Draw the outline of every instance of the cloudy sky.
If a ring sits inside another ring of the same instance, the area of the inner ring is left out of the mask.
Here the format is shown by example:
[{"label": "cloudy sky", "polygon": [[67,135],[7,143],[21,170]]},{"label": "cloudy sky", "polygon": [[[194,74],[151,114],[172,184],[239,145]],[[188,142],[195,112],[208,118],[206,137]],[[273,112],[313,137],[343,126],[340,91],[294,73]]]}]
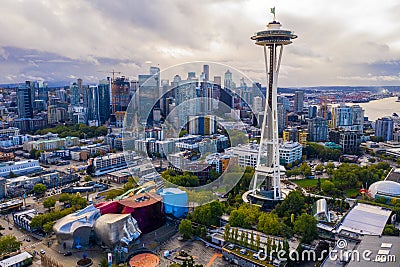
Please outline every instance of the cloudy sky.
[{"label": "cloudy sky", "polygon": [[292,45],[286,47],[280,74],[279,86],[356,85],[400,85],[400,2],[396,0],[373,1],[359,0],[322,1],[318,0],[282,0],[278,1],[244,0],[206,0],[198,1],[176,0],[87,0],[41,0],[2,0],[0,12],[0,83],[21,82],[28,79],[41,79],[51,81],[72,81],[78,77],[83,78],[85,83],[93,82],[108,75],[105,71],[116,70],[131,78],[147,73],[150,66],[157,65],[162,69],[178,64],[195,61],[207,61],[225,64],[241,71],[253,80],[265,81],[261,48],[254,45],[249,38],[255,31],[264,29],[267,21],[271,20],[270,7],[275,6],[277,18],[285,28],[293,30],[299,36]]}]

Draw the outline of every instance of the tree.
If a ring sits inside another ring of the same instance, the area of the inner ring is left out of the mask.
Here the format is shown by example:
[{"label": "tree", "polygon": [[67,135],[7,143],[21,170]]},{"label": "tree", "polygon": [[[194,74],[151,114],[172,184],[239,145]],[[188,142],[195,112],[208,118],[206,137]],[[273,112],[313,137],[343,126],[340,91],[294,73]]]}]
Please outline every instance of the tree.
[{"label": "tree", "polygon": [[258,233],[256,236],[256,250],[260,250],[261,248],[260,244],[261,240],[260,241],[260,236]]},{"label": "tree", "polygon": [[337,190],[333,182],[329,181],[325,180],[327,181],[323,181],[321,185],[321,189],[327,194],[330,196],[332,196],[336,195],[337,191]]},{"label": "tree", "polygon": [[317,221],[313,216],[306,214],[301,214],[297,219],[294,224],[294,229],[295,233],[296,233],[302,237],[302,242],[306,243],[310,243],[318,237]]},{"label": "tree", "polygon": [[126,182],[123,188],[125,192],[126,192],[134,188],[135,188],[136,184],[135,179],[133,177],[129,177],[128,180],[127,184]]},{"label": "tree", "polygon": [[226,242],[228,242],[232,239],[230,238],[231,236],[231,229],[229,224],[227,224],[226,226],[225,224],[224,234],[224,238]]},{"label": "tree", "polygon": [[270,212],[272,213],[262,213],[260,217],[259,216],[259,221],[257,226],[257,230],[269,235],[281,235],[282,233],[282,226],[283,226],[275,212]]},{"label": "tree", "polygon": [[84,177],[84,181],[87,182],[93,181],[92,180],[91,176],[88,175]]},{"label": "tree", "polygon": [[238,228],[235,228],[234,239],[235,243],[239,243],[239,235]]},{"label": "tree", "polygon": [[315,172],[320,173],[322,173],[325,169],[326,168],[322,165],[324,164],[318,164],[315,168]]},{"label": "tree", "polygon": [[38,195],[42,195],[46,192],[47,188],[44,184],[38,183],[39,184],[35,184],[33,188],[33,192]]},{"label": "tree", "polygon": [[38,150],[35,149],[33,149],[29,152],[30,156],[28,156],[32,159],[35,159],[36,151]]},{"label": "tree", "polygon": [[260,215],[260,209],[257,207],[251,206],[248,204],[244,203],[237,209],[231,211],[230,215],[229,222],[231,226],[236,226],[249,229],[254,225],[258,223],[258,219]]},{"label": "tree", "polygon": [[[229,224],[233,226],[238,226],[242,227],[244,225],[244,221],[245,217],[244,213],[243,213],[238,210],[234,210],[232,211],[231,211],[229,219]],[[247,226],[246,228],[248,228]]]},{"label": "tree", "polygon": [[187,130],[183,129],[179,132],[179,138],[180,138],[188,134]]},{"label": "tree", "polygon": [[305,207],[305,201],[303,196],[301,192],[297,190],[290,192],[287,197],[282,203],[277,205],[276,209],[278,216],[283,217],[290,217],[292,213],[296,216],[300,215]]},{"label": "tree", "polygon": [[250,247],[251,249],[255,249],[254,239],[254,235],[253,230],[250,234]]},{"label": "tree", "polygon": [[48,235],[51,231],[52,232],[54,224],[56,223],[54,222],[50,221],[52,222],[48,222],[43,225],[43,229]]},{"label": "tree", "polygon": [[383,232],[383,235],[390,236],[399,236],[400,230],[395,227],[391,224],[388,224],[387,226],[386,224]]},{"label": "tree", "polygon": [[9,178],[15,178],[16,176],[14,172],[10,171],[9,176]]},{"label": "tree", "polygon": [[88,165],[88,167],[86,169],[86,173],[91,176],[94,175],[96,167],[93,165]]},{"label": "tree", "polygon": [[178,229],[180,234],[182,234],[184,239],[189,239],[193,236],[193,232],[192,223],[190,220],[186,219],[183,219],[179,225],[179,229]]},{"label": "tree", "polygon": [[124,193],[123,189],[113,189],[115,190],[111,190],[107,192],[106,196],[106,200],[110,200],[114,199]]},{"label": "tree", "polygon": [[219,225],[219,219],[222,214],[223,214],[224,210],[223,204],[217,201],[214,201],[207,204],[201,206],[195,207],[194,211],[190,214],[190,219],[195,222],[208,226],[215,226]]},{"label": "tree", "polygon": [[58,201],[64,203],[68,202],[68,204],[71,200],[71,195],[67,193],[63,193],[59,195]]},{"label": "tree", "polygon": [[14,252],[20,249],[20,247],[22,243],[18,241],[16,237],[14,236],[9,235],[5,235],[0,238],[0,255],[3,255]]},{"label": "tree", "polygon": [[266,251],[265,251],[267,256],[269,256],[271,252],[272,246],[271,247],[272,241],[269,236],[268,238],[267,238],[266,247]]},{"label": "tree", "polygon": [[241,246],[245,246],[245,231],[241,231],[240,240],[240,244]]},{"label": "tree", "polygon": [[49,212],[51,208],[55,206],[56,202],[56,199],[54,197],[51,197],[47,198],[47,199],[43,201],[43,207],[49,209]]}]

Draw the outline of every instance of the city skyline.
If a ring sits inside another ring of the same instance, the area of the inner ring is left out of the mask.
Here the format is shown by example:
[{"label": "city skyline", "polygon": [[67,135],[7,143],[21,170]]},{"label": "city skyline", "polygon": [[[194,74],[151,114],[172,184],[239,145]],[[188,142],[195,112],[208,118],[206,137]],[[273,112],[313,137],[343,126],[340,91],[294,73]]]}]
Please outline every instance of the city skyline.
[{"label": "city skyline", "polygon": [[400,13],[400,4],[388,0],[384,4],[357,1],[350,4],[340,1],[329,3],[320,3],[312,0],[299,3],[293,1],[264,3],[262,9],[257,1],[228,1],[192,3],[177,1],[143,3],[139,1],[125,2],[91,2],[87,1],[43,2],[5,1],[0,12],[5,19],[0,24],[4,30],[0,42],[0,83],[14,83],[26,80],[74,81],[79,77],[88,82],[96,82],[108,75],[104,71],[117,70],[131,78],[146,73],[151,65],[164,69],[174,65],[192,61],[207,61],[225,64],[241,71],[251,79],[265,84],[264,72],[261,52],[253,49],[249,36],[256,30],[263,30],[265,24],[274,18],[269,9],[275,5],[277,18],[285,29],[293,29],[300,37],[295,46],[286,48],[280,80],[280,86],[287,87],[330,85],[398,85],[400,78],[398,67],[400,63],[400,41],[396,34],[400,28],[396,15]]}]

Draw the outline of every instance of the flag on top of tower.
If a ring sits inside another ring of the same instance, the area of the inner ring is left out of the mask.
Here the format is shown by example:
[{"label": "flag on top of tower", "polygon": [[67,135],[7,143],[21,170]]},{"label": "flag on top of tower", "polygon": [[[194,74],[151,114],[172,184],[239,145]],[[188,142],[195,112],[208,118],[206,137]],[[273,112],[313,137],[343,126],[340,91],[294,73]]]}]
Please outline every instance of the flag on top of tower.
[{"label": "flag on top of tower", "polygon": [[275,12],[275,7],[271,8],[270,9],[270,14],[271,12],[274,16],[274,22],[275,20],[276,15]]}]

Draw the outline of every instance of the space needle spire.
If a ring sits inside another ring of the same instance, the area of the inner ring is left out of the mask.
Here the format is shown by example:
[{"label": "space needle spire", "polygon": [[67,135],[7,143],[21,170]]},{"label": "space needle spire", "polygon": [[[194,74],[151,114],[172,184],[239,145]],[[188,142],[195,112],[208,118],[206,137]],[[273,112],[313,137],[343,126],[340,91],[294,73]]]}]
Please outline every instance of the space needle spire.
[{"label": "space needle spire", "polygon": [[254,34],[251,39],[255,41],[255,44],[263,47],[267,85],[266,100],[264,112],[264,119],[262,124],[260,144],[258,154],[258,158],[252,185],[252,195],[258,195],[268,199],[278,200],[282,199],[282,195],[280,185],[280,165],[279,150],[278,127],[277,102],[277,85],[278,77],[284,46],[292,43],[292,39],[298,38],[292,31],[281,29],[282,25],[276,20],[275,7],[272,7],[271,12],[274,16],[274,20],[268,23],[267,28]]}]

